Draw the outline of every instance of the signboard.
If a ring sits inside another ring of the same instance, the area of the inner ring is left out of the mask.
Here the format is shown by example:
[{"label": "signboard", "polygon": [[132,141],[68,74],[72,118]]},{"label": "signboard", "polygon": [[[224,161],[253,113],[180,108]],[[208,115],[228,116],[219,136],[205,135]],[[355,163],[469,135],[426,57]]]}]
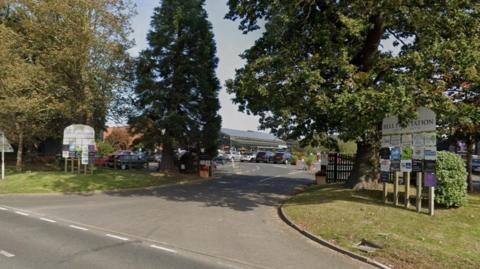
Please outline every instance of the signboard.
[{"label": "signboard", "polygon": [[427,187],[436,187],[437,183],[437,179],[435,173],[430,172],[426,172],[428,173],[425,173],[424,186]]},{"label": "signboard", "polygon": [[400,171],[403,172],[412,172],[412,160],[401,160],[400,167]]},{"label": "signboard", "polygon": [[401,158],[401,149],[399,147],[395,147],[391,149],[391,155],[390,159],[393,160],[400,160]]},{"label": "signboard", "polygon": [[[398,172],[402,172],[406,173],[405,193],[408,193],[410,174],[411,172],[424,173],[424,186],[429,187],[429,214],[433,217],[434,207],[434,188],[437,183],[435,172],[437,155],[436,146],[436,116],[434,112],[427,108],[418,108],[416,118],[401,125],[397,116],[389,117],[385,118],[382,122],[382,138],[381,143],[382,147],[391,147],[390,154],[390,162],[385,158],[387,150],[382,148],[380,151],[380,175],[381,179],[384,183],[384,202],[387,202],[388,190],[386,183],[388,183],[387,174],[388,166],[390,167],[390,171],[395,173],[397,179],[399,175]],[[394,204],[398,206],[398,181],[394,181]],[[417,192],[417,212],[421,212],[421,197],[420,192]],[[409,208],[409,195],[407,195],[405,201],[405,207]]]},{"label": "signboard", "polygon": [[393,172],[399,172],[401,168],[401,161],[399,160],[392,160],[390,164],[390,171]]},{"label": "signboard", "polygon": [[413,160],[412,163],[412,172],[422,172],[423,170],[423,161],[419,160]]},{"label": "signboard", "polygon": [[387,136],[389,135],[385,136],[382,136],[381,143],[381,147],[383,148],[387,148],[391,146],[391,136]]},{"label": "signboard", "polygon": [[389,183],[390,179],[390,174],[389,172],[385,172],[381,171],[380,174],[380,178],[381,182],[384,182]]},{"label": "signboard", "polygon": [[409,133],[430,132],[436,132],[436,117],[435,113],[431,110],[427,108],[418,108],[417,111],[418,117],[408,122],[406,126],[402,127],[400,124],[397,116],[388,117],[383,120],[382,125],[382,135],[403,134]]},{"label": "signboard", "polygon": [[6,137],[2,131],[0,131],[0,151],[2,151],[8,153],[14,152],[13,148]]},{"label": "signboard", "polygon": [[382,159],[389,160],[391,156],[391,152],[390,148],[386,147],[384,147],[379,150],[380,155],[380,159]]},{"label": "signboard", "polygon": [[67,158],[80,158],[81,165],[93,164],[95,159],[95,132],[93,128],[87,125],[75,124],[76,125],[71,125],[65,128],[64,132],[62,152],[62,157]]},{"label": "signboard", "polygon": [[390,160],[382,159],[380,161],[380,171],[383,172],[390,172],[391,161]]},{"label": "signboard", "polygon": [[63,145],[69,145],[69,151],[80,151],[83,149],[88,149],[89,145],[95,145],[95,132],[93,128],[86,125],[76,124],[67,127],[64,131]]},{"label": "signboard", "polygon": [[424,159],[427,160],[436,160],[437,158],[437,151],[435,146],[431,146],[429,147],[425,147],[424,150]]}]

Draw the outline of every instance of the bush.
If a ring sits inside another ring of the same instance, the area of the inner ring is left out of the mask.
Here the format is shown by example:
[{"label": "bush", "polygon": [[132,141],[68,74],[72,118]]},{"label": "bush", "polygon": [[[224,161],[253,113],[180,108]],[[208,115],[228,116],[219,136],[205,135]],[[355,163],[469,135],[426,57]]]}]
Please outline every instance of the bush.
[{"label": "bush", "polygon": [[115,149],[110,143],[106,142],[97,142],[97,151],[100,156],[107,156],[114,152],[115,150]]},{"label": "bush", "polygon": [[317,160],[315,155],[310,155],[306,157],[305,158],[305,163],[308,167],[309,166],[315,163]]},{"label": "bush", "polygon": [[437,176],[437,186],[435,190],[435,203],[449,207],[458,207],[466,205],[467,201],[467,181],[466,183],[467,174],[464,161],[457,155],[450,152],[442,151],[438,153],[436,170]]},{"label": "bush", "polygon": [[295,155],[292,155],[290,162],[292,165],[296,165],[298,161],[299,158]]}]

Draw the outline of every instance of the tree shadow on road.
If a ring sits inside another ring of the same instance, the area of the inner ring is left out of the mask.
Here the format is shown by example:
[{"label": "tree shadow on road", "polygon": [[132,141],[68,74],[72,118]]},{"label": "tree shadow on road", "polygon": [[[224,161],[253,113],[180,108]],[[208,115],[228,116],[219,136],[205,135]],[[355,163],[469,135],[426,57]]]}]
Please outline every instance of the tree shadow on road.
[{"label": "tree shadow on road", "polygon": [[295,188],[308,185],[313,183],[313,179],[301,178],[297,178],[277,177],[268,179],[264,176],[235,175],[198,183],[185,184],[141,190],[129,191],[118,191],[106,192],[106,194],[119,197],[129,197],[150,196],[178,202],[198,202],[207,207],[227,207],[237,211],[249,211],[259,206],[277,206],[286,198],[295,192]]}]

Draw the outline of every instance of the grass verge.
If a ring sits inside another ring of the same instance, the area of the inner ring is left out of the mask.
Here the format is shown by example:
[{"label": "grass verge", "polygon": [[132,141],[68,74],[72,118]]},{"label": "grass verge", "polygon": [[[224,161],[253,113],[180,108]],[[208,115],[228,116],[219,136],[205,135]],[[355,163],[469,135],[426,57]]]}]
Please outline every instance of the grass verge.
[{"label": "grass verge", "polygon": [[[338,185],[313,186],[305,192],[291,198],[284,205],[284,211],[289,218],[300,227],[320,237],[352,251],[372,258],[395,268],[480,268],[480,195],[470,195],[468,207],[453,209],[437,209],[434,217],[414,212],[413,208],[409,210],[391,205],[384,205],[381,201],[381,191],[356,191],[345,189]],[[364,253],[351,246],[363,239],[382,247],[374,253]]]},{"label": "grass verge", "polygon": [[0,194],[15,193],[50,193],[54,192],[67,193],[102,191],[116,190],[134,188],[156,186],[184,181],[190,181],[199,179],[195,176],[183,175],[166,175],[162,173],[132,170],[118,170],[99,168],[91,175],[65,173],[60,171],[41,171],[18,173],[8,172],[5,180],[0,180]]}]

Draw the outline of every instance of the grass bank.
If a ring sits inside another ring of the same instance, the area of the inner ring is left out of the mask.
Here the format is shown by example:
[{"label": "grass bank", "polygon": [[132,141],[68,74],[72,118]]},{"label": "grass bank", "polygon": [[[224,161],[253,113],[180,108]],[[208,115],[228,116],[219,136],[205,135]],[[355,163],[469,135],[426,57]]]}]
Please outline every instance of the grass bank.
[{"label": "grass bank", "polygon": [[[480,268],[480,195],[469,195],[469,205],[465,207],[456,209],[437,209],[434,217],[399,208],[381,203],[381,191],[355,191],[344,189],[337,185],[329,186],[313,186],[305,192],[291,198],[284,204],[284,211],[291,220],[301,227],[314,234],[352,251],[368,256],[395,268]],[[382,247],[374,253],[365,253],[351,246],[363,239]]]},{"label": "grass bank", "polygon": [[91,175],[65,173],[60,171],[34,171],[30,172],[16,173],[9,171],[5,180],[0,180],[0,194],[15,193],[50,193],[54,192],[67,193],[82,192],[103,191],[145,187],[156,186],[184,181],[189,181],[199,179],[195,176],[181,175],[172,176],[161,173],[132,170],[116,170],[103,168],[99,168]]}]

